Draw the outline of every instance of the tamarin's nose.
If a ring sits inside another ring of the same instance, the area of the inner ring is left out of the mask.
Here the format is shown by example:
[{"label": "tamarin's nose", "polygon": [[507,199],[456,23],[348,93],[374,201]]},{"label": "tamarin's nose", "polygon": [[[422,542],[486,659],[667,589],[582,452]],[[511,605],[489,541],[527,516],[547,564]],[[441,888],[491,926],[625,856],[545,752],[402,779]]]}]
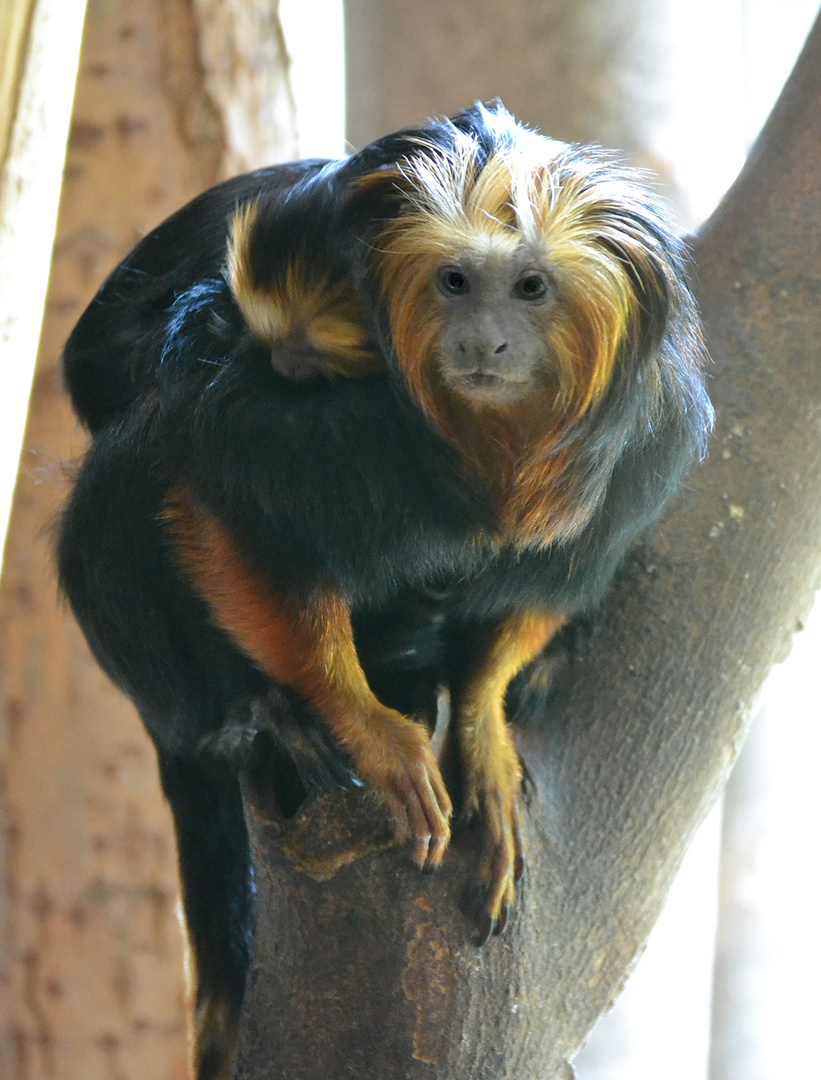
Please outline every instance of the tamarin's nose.
[{"label": "tamarin's nose", "polygon": [[493,320],[489,320],[480,336],[479,347],[478,351],[482,352],[488,358],[502,354],[507,350],[508,346],[507,337],[502,328]]},{"label": "tamarin's nose", "polygon": [[478,320],[464,333],[460,337],[458,344],[458,351],[469,362],[481,365],[489,362],[494,363],[496,358],[508,350],[509,344],[507,337],[502,328],[493,320],[487,317]]},{"label": "tamarin's nose", "polygon": [[478,335],[473,345],[472,354],[477,361],[489,360],[496,356],[503,354],[508,348],[508,343],[505,336],[495,328],[482,334]]},{"label": "tamarin's nose", "polygon": [[499,333],[490,335],[477,344],[474,355],[477,362],[494,364],[495,358],[506,352],[508,348],[508,341]]}]

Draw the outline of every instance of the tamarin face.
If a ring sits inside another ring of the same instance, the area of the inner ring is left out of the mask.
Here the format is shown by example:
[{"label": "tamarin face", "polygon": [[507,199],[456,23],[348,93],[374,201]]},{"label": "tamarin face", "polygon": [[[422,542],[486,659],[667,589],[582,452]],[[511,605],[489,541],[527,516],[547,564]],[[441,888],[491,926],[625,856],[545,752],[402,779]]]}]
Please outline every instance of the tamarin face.
[{"label": "tamarin face", "polygon": [[397,363],[417,400],[435,425],[452,437],[455,433],[452,402],[464,404],[484,416],[497,409],[518,429],[522,407],[542,418],[545,437],[555,440],[605,399],[618,373],[629,369],[628,356],[650,358],[664,334],[671,300],[671,271],[663,241],[667,236],[652,199],[630,176],[596,150],[570,147],[517,127],[515,140],[500,138],[488,153],[457,130],[447,151],[423,141],[382,182],[400,193],[398,212],[383,225],[373,244]]},{"label": "tamarin face", "polygon": [[555,286],[542,259],[522,243],[510,251],[490,249],[466,254],[436,269],[434,291],[441,331],[433,353],[443,383],[463,399],[487,406],[507,406],[520,402],[549,383],[551,374],[546,328],[555,299]]}]

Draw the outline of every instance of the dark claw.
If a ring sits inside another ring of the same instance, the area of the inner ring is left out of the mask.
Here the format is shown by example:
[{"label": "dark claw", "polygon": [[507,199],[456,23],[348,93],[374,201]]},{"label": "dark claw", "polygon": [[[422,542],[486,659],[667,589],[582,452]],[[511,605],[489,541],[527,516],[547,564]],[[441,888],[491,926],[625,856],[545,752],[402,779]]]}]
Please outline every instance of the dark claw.
[{"label": "dark claw", "polygon": [[510,911],[509,904],[503,904],[497,921],[494,930],[494,934],[497,936],[503,933],[507,925]]},{"label": "dark claw", "polygon": [[479,936],[477,942],[477,947],[483,946],[488,940],[494,928],[494,920],[487,911],[481,913],[478,922]]},{"label": "dark claw", "polygon": [[536,789],[536,784],[523,758],[519,755],[519,760],[522,776],[521,787],[522,793],[526,796],[530,796]]}]

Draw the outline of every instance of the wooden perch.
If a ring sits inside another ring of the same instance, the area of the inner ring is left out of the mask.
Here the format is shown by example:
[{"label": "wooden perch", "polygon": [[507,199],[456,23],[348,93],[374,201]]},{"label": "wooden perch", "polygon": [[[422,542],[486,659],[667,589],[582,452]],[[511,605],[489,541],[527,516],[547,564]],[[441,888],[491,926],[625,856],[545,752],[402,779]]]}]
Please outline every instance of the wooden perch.
[{"label": "wooden perch", "polygon": [[366,793],[342,793],[313,800],[292,820],[280,819],[268,793],[245,779],[246,806],[255,858],[259,905],[253,962],[239,1044],[238,1080],[423,1078],[525,1080],[572,1075],[567,1065],[602,1011],[612,1004],[647,939],[689,841],[727,778],[767,670],[784,655],[812,599],[821,563],[821,46],[819,21],[743,173],[695,243],[697,289],[715,363],[710,386],[720,419],[708,462],[696,469],[670,515],[631,560],[608,602],[588,656],[565,666],[548,706],[539,708],[547,665],[536,665],[522,691],[517,743],[532,779],[526,824],[528,869],[506,934],[478,950],[459,904],[471,860],[472,835],[458,833],[440,874],[421,877],[404,851],[386,845],[386,822]]}]

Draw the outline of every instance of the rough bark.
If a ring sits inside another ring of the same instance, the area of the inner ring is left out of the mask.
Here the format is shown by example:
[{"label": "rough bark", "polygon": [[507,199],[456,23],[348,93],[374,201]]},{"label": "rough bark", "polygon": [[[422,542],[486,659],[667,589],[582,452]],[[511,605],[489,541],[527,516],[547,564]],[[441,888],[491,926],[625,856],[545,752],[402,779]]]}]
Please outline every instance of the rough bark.
[{"label": "rough bark", "polygon": [[[471,835],[457,836],[440,875],[418,877],[404,852],[385,847],[384,823],[366,795],[325,796],[283,822],[265,789],[246,782],[246,803],[260,888],[254,961],[240,1040],[239,1080],[319,1077],[533,1080],[560,1076],[599,1014],[611,1004],[640,952],[693,832],[728,777],[765,674],[784,654],[812,599],[821,566],[821,148],[821,27],[818,23],[743,173],[695,243],[697,286],[713,359],[711,390],[720,417],[708,462],[695,471],[669,516],[633,557],[607,602],[590,653],[561,672],[550,708],[517,730],[517,743],[533,779],[527,813],[528,871],[506,935],[477,950],[458,906],[471,858]],[[536,667],[524,692],[538,703],[543,671]]]}]

